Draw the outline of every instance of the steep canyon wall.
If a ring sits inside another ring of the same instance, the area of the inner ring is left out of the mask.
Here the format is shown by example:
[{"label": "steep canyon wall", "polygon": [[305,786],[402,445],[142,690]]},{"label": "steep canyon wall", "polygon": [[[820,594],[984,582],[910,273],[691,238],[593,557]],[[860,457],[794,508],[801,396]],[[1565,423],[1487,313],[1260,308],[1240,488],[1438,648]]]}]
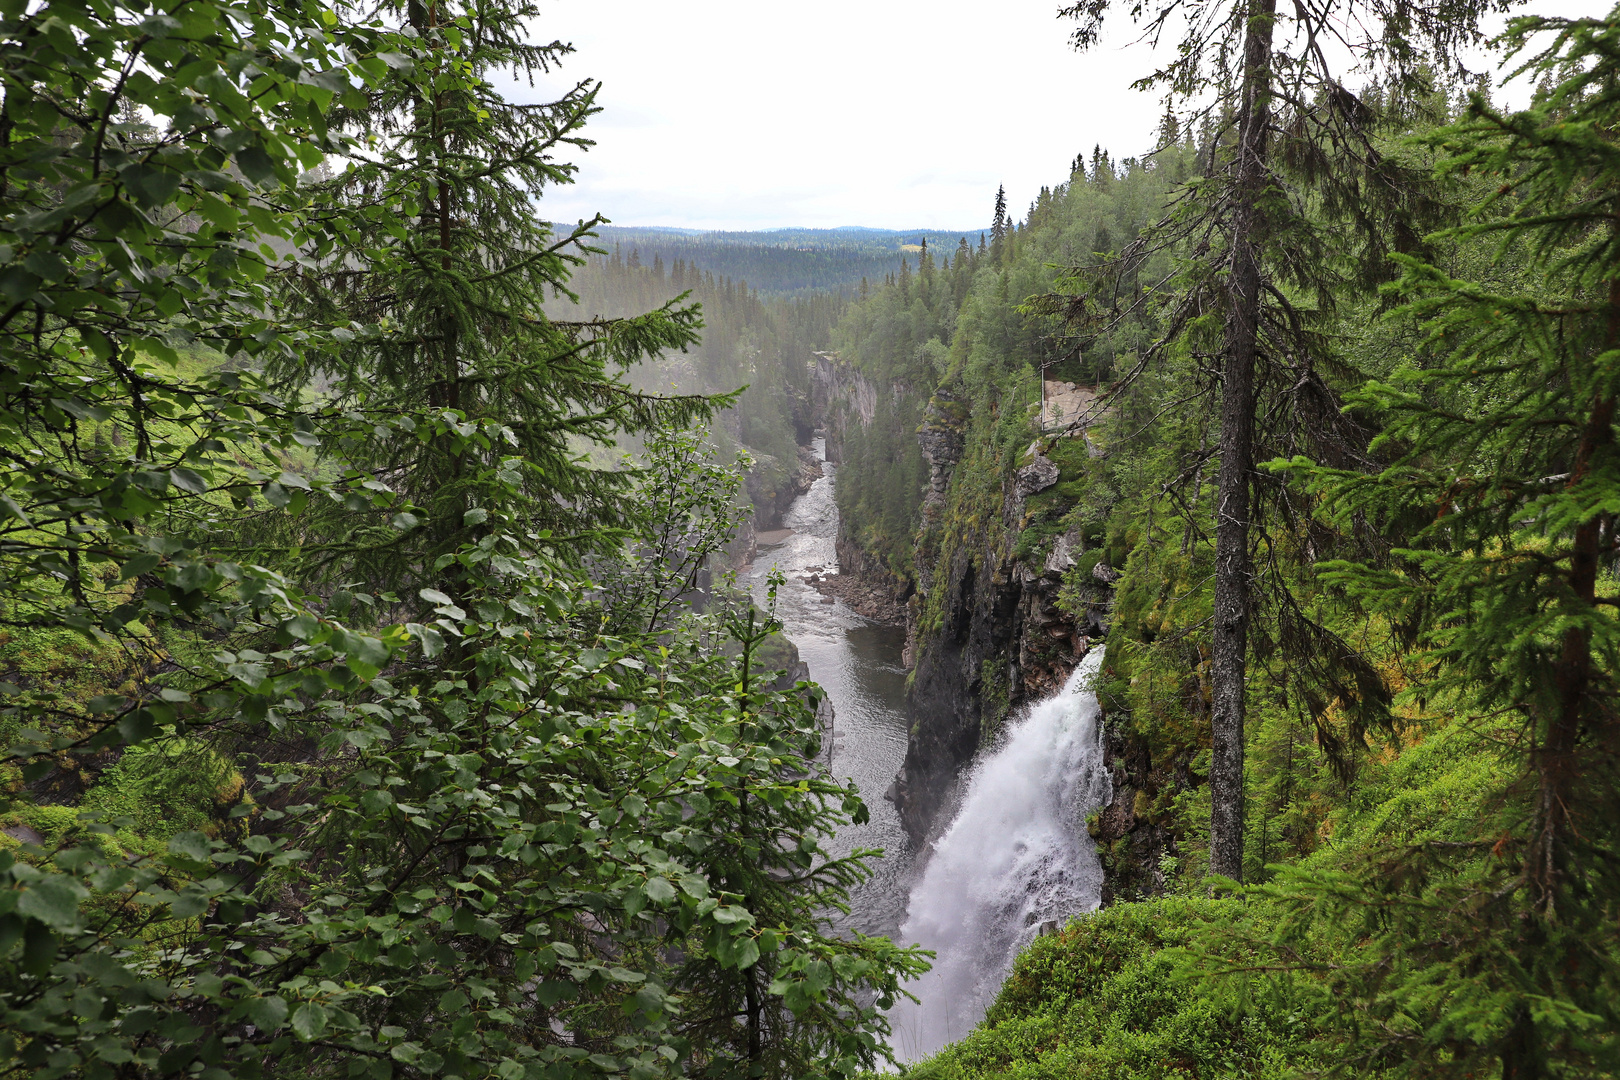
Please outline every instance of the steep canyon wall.
[{"label": "steep canyon wall", "polygon": [[[907,623],[908,700],[913,718],[904,766],[889,793],[911,838],[922,842],[937,825],[961,771],[1013,711],[1056,693],[1089,649],[1105,637],[1117,574],[1101,544],[1074,525],[1052,535],[1041,533],[1056,501],[1074,486],[1074,461],[1094,454],[1083,428],[1038,441],[1021,457],[987,478],[982,460],[964,464],[970,424],[965,404],[944,388],[935,391],[912,433],[928,465],[910,574],[898,574],[842,526],[837,545],[843,580],[836,590],[864,614]],[[1104,716],[1104,737],[1115,797],[1088,825],[1107,870],[1104,898],[1154,892],[1163,883],[1157,867],[1169,837],[1140,810],[1173,780],[1123,728]],[[907,388],[881,388],[831,353],[818,354],[812,393],[815,416],[826,436],[829,461],[843,462],[857,425],[873,424],[880,393],[910,393]],[[976,516],[963,513],[970,480],[990,511]]]}]

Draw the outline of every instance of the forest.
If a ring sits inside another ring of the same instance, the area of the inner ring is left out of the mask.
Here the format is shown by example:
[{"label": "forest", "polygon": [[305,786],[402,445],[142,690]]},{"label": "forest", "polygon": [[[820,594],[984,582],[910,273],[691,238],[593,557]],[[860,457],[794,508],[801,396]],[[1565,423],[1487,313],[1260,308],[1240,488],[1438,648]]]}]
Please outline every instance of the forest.
[{"label": "forest", "polygon": [[629,253],[638,253],[643,261],[695,263],[721,277],[742,278],[768,296],[807,296],[829,293],[856,295],[863,279],[874,283],[897,271],[905,253],[925,245],[955,244],[960,234],[924,229],[901,231],[858,228],[706,232],[606,225],[596,231],[601,242]]},{"label": "forest", "polygon": [[[1445,28],[1421,54],[1430,67],[1352,95],[1277,42],[1259,41],[1248,5],[1233,5],[1234,20],[1180,47],[1240,56],[1224,107],[1189,125],[1169,116],[1153,154],[1115,161],[1101,147],[1019,216],[998,197],[990,245],[925,260],[850,309],[833,335],[837,355],[880,390],[870,423],[849,423],[838,494],[845,532],[907,602],[914,703],[921,711],[905,764],[923,825],[930,809],[918,777],[938,782],[1037,695],[1036,675],[1091,642],[1108,646],[1100,685],[1116,800],[1087,821],[1105,869],[1107,905],[1021,955],[981,1028],[908,1076],[1611,1076],[1617,1068],[1616,623],[1614,392],[1620,295],[1615,206],[1616,19],[1522,18],[1501,43],[1540,80],[1529,109],[1504,109],[1487,92],[1435,79]],[[1051,402],[1076,386],[1093,392],[1065,416]],[[1106,6],[1080,5],[1083,36]]]},{"label": "forest", "polygon": [[[736,392],[651,391],[626,377],[639,362],[697,347],[705,320],[690,300],[660,296],[633,314],[546,314],[571,281],[615,284],[586,222],[558,232],[534,216],[534,194],[569,179],[596,91],[589,81],[543,107],[509,102],[489,78],[553,68],[567,48],[527,41],[533,4],[387,9],[141,3],[14,5],[5,11],[3,441],[5,848],[0,854],[0,1071],[23,1076],[845,1076],[882,1059],[883,1007],[922,958],[887,941],[830,935],[821,914],[864,876],[866,855],[826,858],[822,840],[866,812],[856,791],[818,768],[817,690],[781,681],[773,615],[705,577],[747,510],[742,474],[704,432],[748,402]],[[714,308],[713,327],[767,343],[781,321],[829,325],[835,310],[812,300],[767,311],[741,282],[693,286]],[[729,380],[742,354],[709,335],[700,377]],[[753,415],[774,439],[772,400]]]},{"label": "forest", "polygon": [[[485,1077],[507,1080],[1061,1076],[1602,1078],[1620,1075],[1620,451],[1620,19],[1514,12],[1489,49],[1535,88],[1509,104],[1466,67],[1498,3],[1219,0],[1182,25],[1176,4],[1083,0],[1059,13],[1078,50],[1098,47],[1105,18],[1163,34],[1165,115],[1152,147],[1083,153],[1022,212],[996,192],[985,234],[838,229],[712,234],[543,221],[546,190],[573,182],[600,88],[589,79],[538,105],[501,90],[566,58],[535,0],[321,6],[276,0],[5,0],[0,76],[0,1076],[24,1078]],[[1095,646],[1113,800],[1072,827],[1098,853],[1104,902],[1032,941],[973,1033],[924,1061],[896,1061],[889,1014],[936,957],[894,938],[833,929],[883,853],[837,845],[879,796],[830,771],[822,687],[800,677],[774,602],[734,576],[821,466],[806,449],[821,434],[837,467],[838,547],[904,611],[911,727],[896,799],[909,830],[926,837],[951,779]],[[1339,71],[1318,36],[1355,25],[1361,68]]]}]

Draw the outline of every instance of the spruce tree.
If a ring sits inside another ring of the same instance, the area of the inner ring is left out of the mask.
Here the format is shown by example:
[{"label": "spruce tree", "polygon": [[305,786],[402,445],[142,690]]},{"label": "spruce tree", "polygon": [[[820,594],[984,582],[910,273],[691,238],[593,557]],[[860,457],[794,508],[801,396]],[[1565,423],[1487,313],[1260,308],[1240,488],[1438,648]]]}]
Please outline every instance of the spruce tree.
[{"label": "spruce tree", "polygon": [[[341,451],[346,462],[408,497],[413,508],[385,515],[323,510],[303,548],[311,561],[335,576],[363,575],[374,583],[445,582],[432,566],[472,534],[497,487],[497,462],[518,460],[533,526],[553,532],[560,553],[578,549],[568,538],[606,539],[602,525],[622,525],[630,472],[586,467],[577,458],[589,445],[611,446],[622,432],[684,426],[709,414],[712,404],[700,399],[665,400],[635,391],[622,378],[623,369],[645,357],[692,344],[699,324],[695,310],[667,307],[637,318],[568,323],[548,319],[540,306],[548,295],[567,294],[567,275],[588,254],[590,230],[601,218],[556,230],[536,214],[536,201],[548,186],[570,182],[574,167],[558,160],[559,152],[586,146],[579,129],[595,110],[595,84],[583,81],[553,101],[533,105],[508,102],[490,80],[533,77],[556,68],[569,50],[559,42],[532,43],[529,24],[541,11],[526,0],[493,4],[411,3],[384,9],[421,42],[415,56],[389,69],[389,77],[346,117],[349,128],[372,137],[372,150],[315,191],[321,228],[310,233],[300,271],[285,278],[286,298],[302,316],[347,329],[341,348],[306,353],[274,370],[288,386],[322,386],[337,404],[366,416],[428,408],[430,431],[385,432]],[[634,248],[626,265],[641,265]]]},{"label": "spruce tree", "polygon": [[[1328,363],[1317,325],[1346,281],[1376,281],[1385,252],[1410,245],[1417,184],[1378,152],[1370,137],[1375,111],[1341,85],[1316,41],[1351,6],[1334,0],[1279,13],[1276,0],[1232,0],[1189,26],[1177,48],[1179,60],[1138,81],[1138,87],[1163,86],[1168,102],[1190,101],[1216,90],[1234,129],[1207,184],[1200,185],[1195,203],[1180,209],[1111,271],[1129,273],[1148,251],[1183,243],[1206,254],[1187,279],[1166,341],[1201,322],[1192,313],[1220,312],[1218,470],[1215,499],[1214,606],[1211,623],[1211,871],[1240,881],[1244,872],[1244,736],[1251,622],[1257,601],[1253,546],[1257,389],[1268,365],[1306,364],[1311,377],[1290,379],[1316,396],[1327,388],[1315,369]],[[1397,104],[1426,87],[1430,71],[1456,72],[1458,46],[1482,40],[1476,22],[1490,0],[1451,0],[1418,10],[1396,0],[1373,0],[1350,47],[1364,62],[1389,79]],[[1082,22],[1071,40],[1082,50],[1097,42],[1111,0],[1081,0],[1061,12]],[[1284,596],[1279,637],[1311,642],[1330,639]],[[1160,31],[1177,4],[1132,7],[1132,16]],[[1342,426],[1328,414],[1307,438],[1336,439]],[[1099,147],[1093,155],[1093,183],[1112,176],[1112,165]],[[1323,411],[1310,405],[1288,411],[1299,417]],[[1274,105],[1279,93],[1289,105],[1281,115]]]},{"label": "spruce tree", "polygon": [[[737,661],[723,666],[734,692],[727,720],[754,755],[724,783],[699,794],[699,803],[721,823],[697,859],[710,882],[737,897],[758,930],[752,938],[736,938],[736,950],[695,951],[676,973],[675,984],[703,1006],[689,1010],[680,1028],[692,1044],[691,1073],[712,1080],[743,1080],[752,1076],[795,1080],[846,1075],[871,1067],[888,1053],[878,1040],[890,1030],[883,1014],[900,995],[902,982],[927,970],[915,948],[901,950],[887,939],[837,935],[828,924],[833,911],[847,911],[848,891],[871,874],[864,861],[878,852],[861,849],[846,857],[832,857],[819,843],[849,822],[868,818],[853,782],[841,788],[815,762],[814,716],[801,695],[777,692],[762,678],[757,659],[782,624],[747,604],[725,615],[726,633],[741,651]],[[808,794],[783,799],[795,785]]]},{"label": "spruce tree", "polygon": [[1474,1076],[1499,1069],[1504,1079],[1611,1075],[1620,1065],[1620,932],[1620,625],[1613,613],[1620,460],[1615,423],[1620,367],[1620,21],[1523,17],[1506,36],[1517,51],[1542,46],[1525,65],[1547,81],[1533,109],[1509,115],[1475,94],[1463,119],[1428,139],[1450,175],[1475,177],[1491,191],[1472,222],[1445,235],[1458,243],[1493,241],[1501,264],[1524,259],[1522,278],[1493,267],[1493,284],[1455,279],[1439,266],[1406,256],[1396,293],[1406,304],[1393,315],[1420,332],[1418,353],[1389,380],[1368,383],[1351,401],[1378,414],[1392,462],[1375,476],[1296,461],[1340,523],[1363,522],[1383,529],[1395,547],[1385,563],[1329,563],[1322,572],[1377,617],[1416,639],[1423,678],[1402,695],[1404,705],[1431,722],[1462,727],[1480,755],[1500,761],[1500,784],[1477,795],[1441,833],[1408,841],[1403,828],[1334,873],[1288,875],[1279,892],[1329,936],[1351,939],[1352,962],[1325,976],[1341,1011],[1348,1069],[1384,1066],[1395,1076]]},{"label": "spruce tree", "polygon": [[990,253],[993,264],[999,267],[1005,264],[1006,257],[1006,236],[1010,223],[1007,218],[1006,209],[1006,197],[1003,185],[998,190],[995,202],[991,236]]}]

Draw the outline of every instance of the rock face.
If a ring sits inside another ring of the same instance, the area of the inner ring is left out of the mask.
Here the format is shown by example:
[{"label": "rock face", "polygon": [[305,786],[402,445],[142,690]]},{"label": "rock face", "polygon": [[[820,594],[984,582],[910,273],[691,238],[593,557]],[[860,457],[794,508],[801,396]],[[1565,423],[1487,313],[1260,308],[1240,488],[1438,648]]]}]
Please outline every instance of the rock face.
[{"label": "rock face", "polygon": [[815,353],[816,365],[812,381],[811,402],[813,417],[825,436],[827,461],[836,464],[843,460],[844,437],[851,424],[869,424],[875,415],[878,387],[859,372],[830,353]]},{"label": "rock face", "polygon": [[1019,494],[1026,497],[1036,494],[1056,484],[1060,475],[1059,467],[1049,459],[1037,452],[1032,463],[1019,469],[1016,474],[1016,483]]},{"label": "rock face", "polygon": [[933,588],[945,590],[941,625],[913,649],[915,662],[910,698],[914,718],[905,761],[892,792],[907,834],[920,841],[928,835],[956,777],[980,746],[990,741],[1011,709],[1056,694],[1093,643],[1105,635],[1109,590],[1100,587],[1088,599],[1086,615],[1077,621],[1056,606],[1063,573],[1074,561],[1061,544],[1035,567],[1007,553],[1007,530],[990,529],[978,551],[959,549],[948,567],[935,567]]},{"label": "rock face", "polygon": [[1180,751],[1180,755],[1156,761],[1144,739],[1127,731],[1126,717],[1117,714],[1104,716],[1103,740],[1112,783],[1112,801],[1087,821],[1088,832],[1095,841],[1104,872],[1103,904],[1161,894],[1166,884],[1163,857],[1183,855],[1169,826],[1172,797],[1201,785],[1192,774],[1192,750]]},{"label": "rock face", "polygon": [[907,620],[907,603],[913,591],[909,582],[893,574],[873,560],[841,530],[835,542],[840,570],[837,574],[818,575],[810,581],[813,587],[826,596],[843,600],[848,606],[862,616],[877,622],[896,626],[905,625]]},{"label": "rock face", "polygon": [[808,447],[798,446],[795,461],[785,463],[770,455],[760,455],[745,479],[745,487],[755,509],[754,524],[758,530],[767,531],[781,528],[783,515],[795,499],[809,490],[815,479],[824,474],[822,464]]},{"label": "rock face", "polygon": [[1043,384],[1043,405],[1041,423],[1043,432],[1057,431],[1072,426],[1083,426],[1095,420],[1100,411],[1096,389],[1071,382],[1048,379]]},{"label": "rock face", "polygon": [[[1078,621],[1057,607],[1063,576],[1074,565],[1082,543],[1078,535],[1061,536],[1049,551],[1029,558],[1015,555],[1026,499],[1058,482],[1060,468],[1038,453],[1003,486],[1000,514],[979,523],[967,541],[955,546],[940,564],[928,565],[919,546],[919,589],[925,593],[932,626],[918,626],[923,597],[911,603],[906,660],[915,667],[909,694],[914,719],[904,765],[891,792],[905,828],[915,841],[927,837],[960,769],[990,740],[1011,709],[1057,692],[1094,641],[1105,633],[1106,590],[1100,589],[1085,618]],[[919,444],[932,469],[923,507],[924,531],[940,527],[952,474],[962,460],[967,411],[947,390],[936,391],[918,431]]]},{"label": "rock face", "polygon": [[801,495],[808,492],[816,480],[826,475],[823,463],[809,447],[801,445],[796,447],[798,463],[798,474],[796,484],[797,492]]},{"label": "rock face", "polygon": [[[909,692],[913,722],[903,767],[889,792],[912,839],[922,841],[943,824],[939,814],[960,771],[994,735],[1012,710],[1056,693],[1085,653],[1105,636],[1118,571],[1072,530],[1023,558],[1015,554],[1028,500],[1058,484],[1063,472],[1038,444],[1003,486],[1000,515],[992,514],[944,560],[929,561],[926,543],[917,549],[917,582],[897,577],[843,534],[837,539],[841,574],[820,576],[810,583],[828,598],[838,597],[867,618],[908,625],[905,665],[913,671]],[[1189,761],[1153,761],[1147,745],[1129,735],[1122,717],[1104,716],[1103,740],[1112,778],[1112,800],[1086,823],[1104,865],[1104,903],[1163,891],[1162,856],[1179,854],[1162,820],[1170,793],[1193,786]],[[932,396],[915,435],[930,472],[921,510],[924,534],[941,526],[947,510],[951,481],[964,456],[967,406],[946,386]],[[819,354],[811,395],[814,421],[825,429],[828,460],[842,461],[845,434],[853,424],[871,422],[880,389],[831,354]],[[1047,428],[1086,439],[1084,424],[1094,402],[1071,386],[1049,387]],[[1077,617],[1057,607],[1064,577],[1078,565],[1086,569],[1070,577]],[[921,627],[925,604],[935,622]]]},{"label": "rock face", "polygon": [[[906,623],[907,603],[914,591],[910,582],[894,574],[860,548],[841,527],[836,544],[841,573],[821,577],[811,583],[830,600],[838,597],[863,617],[895,626]],[[870,424],[875,414],[879,387],[831,353],[817,353],[811,396],[815,418],[825,438],[827,460],[836,464],[842,460],[846,433],[855,425]],[[888,391],[897,395],[905,394],[907,387],[899,384]]]},{"label": "rock face", "polygon": [[[1049,549],[1022,556],[1017,555],[1027,499],[1058,484],[1062,469],[1034,446],[1029,463],[1015,471],[1002,487],[1000,514],[978,522],[969,537],[932,566],[924,557],[927,541],[918,548],[919,600],[912,601],[906,661],[915,668],[909,693],[914,720],[904,765],[891,791],[908,834],[916,841],[927,837],[959,771],[989,742],[1012,709],[1057,693],[1093,642],[1104,636],[1112,581],[1097,579],[1082,590],[1083,615],[1078,619],[1057,607],[1064,577],[1083,554],[1083,540],[1075,533],[1059,536]],[[923,501],[924,533],[941,528],[952,475],[962,459],[967,415],[964,406],[943,388],[930,402],[917,438],[931,469],[930,489]],[[926,607],[931,625],[919,626],[919,613]]]},{"label": "rock face", "polygon": [[966,552],[960,551],[948,567],[936,567],[932,588],[945,591],[941,625],[926,637],[926,647],[913,650],[915,667],[909,695],[913,718],[905,759],[892,791],[904,827],[915,842],[923,840],[959,769],[971,759],[983,736],[984,697],[998,680],[1013,684],[1015,672],[1006,647],[1012,638],[1023,591],[1016,581],[994,571],[987,572]]},{"label": "rock face", "polygon": [[961,459],[964,449],[963,427],[966,417],[966,407],[945,388],[940,388],[931,399],[917,434],[920,450],[930,467],[929,490],[925,495],[922,512],[925,522],[935,522],[943,511],[950,474]]}]

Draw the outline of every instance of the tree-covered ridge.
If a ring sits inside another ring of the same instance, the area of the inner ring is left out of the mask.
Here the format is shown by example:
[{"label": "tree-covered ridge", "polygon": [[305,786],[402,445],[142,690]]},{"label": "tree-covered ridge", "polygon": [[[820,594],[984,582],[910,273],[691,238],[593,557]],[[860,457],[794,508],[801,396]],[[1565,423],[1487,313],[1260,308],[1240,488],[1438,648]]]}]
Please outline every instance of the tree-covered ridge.
[{"label": "tree-covered ridge", "polygon": [[[781,687],[764,659],[775,623],[751,604],[717,593],[700,613],[684,602],[699,566],[727,540],[742,477],[714,460],[696,430],[731,398],[645,390],[625,377],[638,363],[697,341],[698,313],[678,302],[607,319],[554,320],[543,307],[588,255],[589,225],[559,234],[534,221],[533,197],[572,172],[559,162],[595,105],[589,81],[548,105],[513,105],[492,88],[493,75],[553,68],[569,50],[527,41],[534,6],[87,5],[70,1],[4,8],[0,161],[0,507],[1,732],[8,747],[0,877],[0,1071],[15,1076],[843,1076],[883,1058],[881,1007],[921,960],[882,939],[835,939],[825,924],[868,858],[829,859],[820,843],[865,808],[819,764],[815,687]],[[603,467],[577,450],[636,439],[644,455]]]},{"label": "tree-covered ridge", "polygon": [[901,261],[926,245],[934,248],[953,247],[964,237],[977,237],[980,230],[961,232],[930,230],[885,230],[861,228],[821,229],[782,229],[754,232],[708,232],[608,225],[598,231],[603,241],[638,261],[695,264],[718,277],[746,279],[766,296],[808,296],[819,291],[855,295],[863,279],[874,283],[898,271]]},{"label": "tree-covered ridge", "polygon": [[[1063,566],[1063,603],[1077,623],[1108,622],[1108,674],[1100,689],[1136,786],[1125,827],[1164,838],[1151,866],[1125,836],[1094,823],[1117,896],[1199,891],[1212,865],[1212,832],[1237,838],[1244,916],[1202,915],[1168,958],[1194,998],[1140,1006],[1138,981],[1101,1017],[1094,1002],[1026,999],[923,1072],[1042,1075],[1093,1066],[1116,1075],[1162,1075],[1178,1061],[1199,1075],[1285,1075],[1296,1069],[1406,1075],[1609,1076],[1616,1068],[1614,754],[1614,415],[1613,98],[1616,18],[1524,18],[1504,39],[1544,82],[1529,110],[1503,111],[1481,96],[1324,93],[1272,102],[1267,223],[1258,253],[1261,288],[1245,486],[1243,703],[1235,823],[1214,821],[1218,524],[1233,505],[1220,491],[1235,288],[1228,234],[1243,202],[1225,165],[1244,154],[1239,111],[1124,169],[1092,167],[1052,193],[1046,211],[999,230],[1000,251],[968,252],[962,286],[894,282],[850,311],[835,337],[842,357],[877,378],[908,381],[907,408],[862,433],[869,447],[897,447],[913,425],[950,478],[939,498],[911,474],[887,480],[885,450],[844,468],[848,528],[914,588],[913,627],[926,658],[964,581],[1002,581]],[[1096,387],[1105,406],[1063,430],[1040,432],[1033,421],[1041,372]],[[1153,1045],[1210,1001],[1258,1026]],[[1346,122],[1362,146],[1348,161],[1310,150],[1300,132]],[[1075,932],[1076,950],[1131,926],[1122,913]],[[1057,476],[1020,491],[1018,472],[1042,458]],[[977,691],[992,708],[998,674],[988,665]],[[895,498],[915,508],[903,522],[884,517]],[[1257,11],[1235,4],[1238,39]]]},{"label": "tree-covered ridge", "polygon": [[[1129,319],[1079,348],[1021,309],[1027,297],[1052,293],[1068,267],[1089,263],[1130,243],[1159,217],[1171,191],[1190,175],[1198,151],[1190,145],[1172,147],[1144,160],[1128,158],[1116,165],[1101,148],[1063,184],[1043,189],[1026,219],[1007,218],[1003,199],[985,244],[960,241],[947,252],[927,251],[849,311],[832,336],[839,355],[876,380],[907,386],[912,393],[879,402],[883,416],[851,434],[852,445],[873,447],[852,451],[839,488],[840,507],[849,534],[899,572],[910,575],[914,547],[928,550],[932,562],[943,562],[963,539],[950,520],[921,517],[925,468],[917,449],[916,433],[922,424],[967,432],[971,454],[988,453],[1006,463],[1025,450],[1033,433],[1027,423],[1041,396],[1036,377],[1094,385],[1122,367],[1150,340],[1148,327]],[[1151,281],[1168,268],[1162,257],[1135,269],[1136,281]],[[1055,524],[1042,510],[1028,527]],[[962,484],[985,470],[971,467],[960,474]],[[1000,504],[999,479],[985,497]],[[969,515],[976,530],[986,509]]]}]

